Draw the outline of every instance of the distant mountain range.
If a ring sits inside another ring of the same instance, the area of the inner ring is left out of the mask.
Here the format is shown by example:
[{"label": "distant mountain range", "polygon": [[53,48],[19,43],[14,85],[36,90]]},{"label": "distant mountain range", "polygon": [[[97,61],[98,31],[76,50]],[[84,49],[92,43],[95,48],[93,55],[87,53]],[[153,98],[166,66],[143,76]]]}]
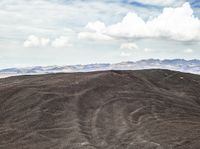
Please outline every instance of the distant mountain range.
[{"label": "distant mountain range", "polygon": [[160,69],[158,68],[165,69],[174,70],[183,72],[187,72],[191,73],[200,74],[200,60],[195,59],[191,60],[177,59],[167,59],[163,60],[155,59],[144,59],[146,60],[134,61],[136,62],[130,61],[124,62],[111,64],[107,63],[94,64],[82,65],[76,65],[56,66],[37,66],[33,67],[17,68],[12,68],[4,69],[0,70],[0,77],[14,76],[17,75],[27,75],[44,74],[50,73],[71,72],[89,72],[93,71],[110,70],[130,70],[151,69]]}]

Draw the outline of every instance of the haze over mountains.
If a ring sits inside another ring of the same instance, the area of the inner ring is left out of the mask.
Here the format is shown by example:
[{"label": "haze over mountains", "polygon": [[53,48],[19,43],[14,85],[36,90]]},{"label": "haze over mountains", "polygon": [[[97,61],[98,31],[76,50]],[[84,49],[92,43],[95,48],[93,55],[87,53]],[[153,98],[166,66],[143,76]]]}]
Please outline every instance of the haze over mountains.
[{"label": "haze over mountains", "polygon": [[32,76],[17,76],[8,78],[0,79],[0,148],[3,149],[199,149],[200,143],[200,75],[187,74],[175,71],[163,70],[113,71],[94,72],[84,73],[51,74]]},{"label": "haze over mountains", "polygon": [[32,74],[30,75],[39,74],[55,73],[64,72],[86,72],[104,70],[133,70],[161,68],[162,69],[167,69],[179,71],[183,72],[187,72],[191,73],[200,74],[200,60],[192,59],[194,60],[174,59],[168,59],[164,60],[154,59],[145,59],[147,60],[142,60],[134,62],[130,61],[112,64],[107,63],[103,64],[99,63],[100,64],[77,65],[57,66],[48,66],[44,67],[40,66],[33,67],[17,68],[11,68],[0,70],[0,77],[12,76],[17,75],[27,75]]}]

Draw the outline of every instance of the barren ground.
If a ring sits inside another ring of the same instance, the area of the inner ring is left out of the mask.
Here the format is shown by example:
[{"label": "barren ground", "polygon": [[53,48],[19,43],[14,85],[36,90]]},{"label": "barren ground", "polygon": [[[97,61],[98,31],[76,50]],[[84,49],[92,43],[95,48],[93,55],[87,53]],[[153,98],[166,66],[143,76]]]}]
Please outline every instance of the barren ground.
[{"label": "barren ground", "polygon": [[200,76],[172,71],[166,70],[141,70],[139,71],[110,71],[85,73],[55,74],[32,76],[22,76],[0,79],[0,149],[200,149]]}]

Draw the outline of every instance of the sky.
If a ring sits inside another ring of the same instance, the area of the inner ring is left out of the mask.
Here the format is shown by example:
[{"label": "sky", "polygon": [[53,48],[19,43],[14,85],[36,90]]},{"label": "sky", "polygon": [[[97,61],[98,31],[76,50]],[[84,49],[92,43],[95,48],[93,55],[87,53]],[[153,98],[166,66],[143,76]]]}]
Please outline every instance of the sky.
[{"label": "sky", "polygon": [[107,0],[16,0],[0,0],[0,68],[36,66],[59,65],[85,64],[94,63],[113,63],[125,61],[136,61],[142,59],[147,59],[151,58],[160,59],[171,59],[175,58],[192,59],[200,59],[200,0]]}]

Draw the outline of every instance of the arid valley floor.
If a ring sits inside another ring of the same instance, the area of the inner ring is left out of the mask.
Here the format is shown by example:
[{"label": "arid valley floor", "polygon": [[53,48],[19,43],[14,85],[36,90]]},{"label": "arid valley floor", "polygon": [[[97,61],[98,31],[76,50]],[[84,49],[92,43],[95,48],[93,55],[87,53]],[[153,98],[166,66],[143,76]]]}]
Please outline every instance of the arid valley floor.
[{"label": "arid valley floor", "polygon": [[0,79],[0,149],[200,149],[200,76],[173,71],[165,70],[158,70],[125,71],[108,71],[84,73],[66,73],[41,75],[33,76],[19,76]]}]

